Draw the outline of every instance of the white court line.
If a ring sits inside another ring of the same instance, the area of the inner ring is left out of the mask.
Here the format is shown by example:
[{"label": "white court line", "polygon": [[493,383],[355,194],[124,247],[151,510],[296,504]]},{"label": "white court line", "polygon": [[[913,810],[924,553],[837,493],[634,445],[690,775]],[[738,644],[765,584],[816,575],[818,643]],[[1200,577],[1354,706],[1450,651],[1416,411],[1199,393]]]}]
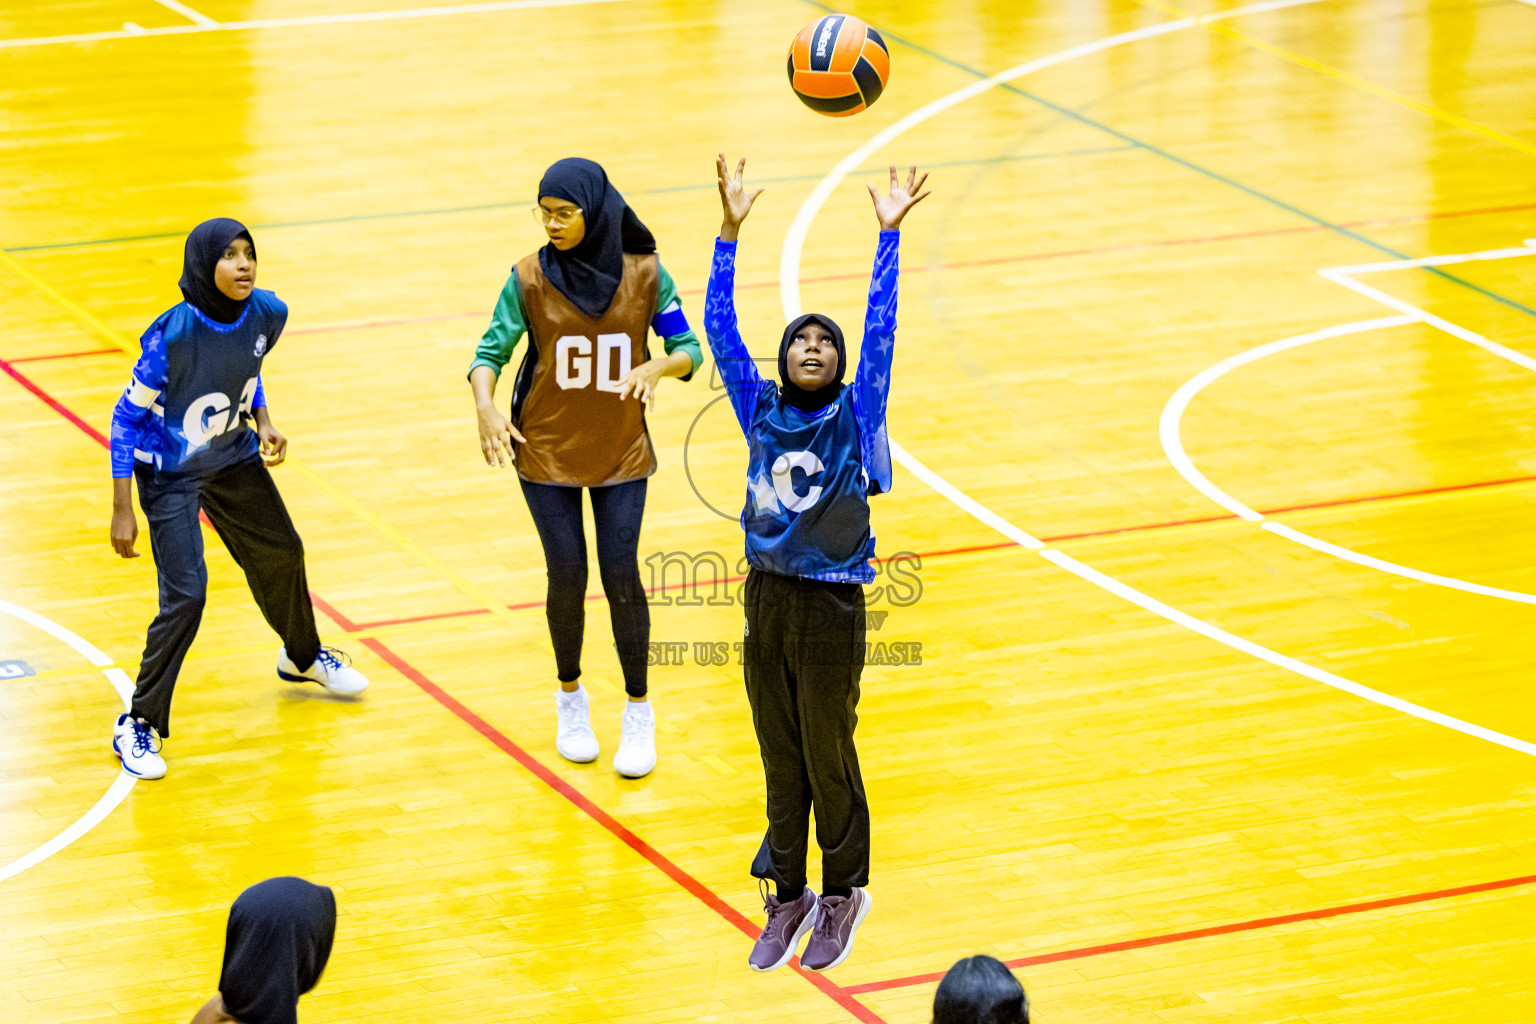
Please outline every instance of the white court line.
[{"label": "white court line", "polygon": [[[1528,755],[1536,755],[1536,745],[1397,698],[1311,666],[1230,633],[1165,604],[1058,551],[1042,547],[1038,540],[954,486],[891,438],[890,443],[893,459],[970,515],[1064,569],[1163,618],[1237,650],[1313,680],[1420,719]],[[893,123],[835,165],[806,198],[785,236],[780,263],[781,304],[787,321],[801,312],[799,273],[802,252],[812,221],[838,185],[873,153],[914,126],[982,92],[1029,73],[1116,46],[1195,25],[1196,19],[1183,19],[1106,38],[1025,63],[933,101]],[[1222,12],[1223,18],[1301,5],[1318,0],[1280,0]]]},{"label": "white court line", "polygon": [[1262,358],[1318,341],[1374,330],[1420,322],[1420,317],[1405,315],[1346,324],[1264,344],[1221,361],[1196,375],[1178,389],[1164,407],[1159,424],[1160,441],[1170,463],[1188,483],[1212,501],[1243,519],[1260,524],[1271,533],[1321,552],[1370,568],[1418,581],[1475,594],[1536,605],[1536,595],[1493,587],[1428,572],[1384,560],[1333,544],[1266,518],[1214,484],[1194,465],[1182,443],[1181,420],[1190,403],[1199,392],[1227,373]]},{"label": "white court line", "polygon": [[1416,318],[1409,316],[1396,316],[1346,324],[1271,342],[1223,360],[1198,374],[1179,388],[1165,405],[1159,421],[1160,440],[1166,455],[1181,476],[1210,500],[1245,520],[1258,523],[1265,517],[1218,488],[1193,465],[1182,444],[1180,429],[1181,418],[1195,394],[1228,372],[1266,356],[1317,341],[1377,329],[1414,323]]},{"label": "white court line", "polygon": [[155,0],[160,4],[170,10],[187,18],[196,24],[206,27],[216,27],[219,23],[213,19],[176,0]]},{"label": "white court line", "polygon": [[[8,880],[65,848],[100,822],[124,799],[137,780],[124,772],[119,771],[113,783],[92,808],[55,837],[22,857],[0,868],[0,883]],[[78,635],[44,617],[12,603],[0,599],[0,612],[20,619],[63,642],[96,666],[110,666],[112,659]],[[125,711],[129,710],[134,687],[122,669],[104,668],[103,673],[122,701]]]},{"label": "white court line", "polygon": [[623,2],[628,0],[500,0],[492,2],[397,10],[224,22],[216,22],[149,28],[135,27],[108,31],[13,39],[0,39],[0,49],[93,42],[110,40],[193,34],[213,32],[366,23],[544,8]]},{"label": "white court line", "polygon": [[1380,691],[1353,682],[1251,642],[1171,607],[1059,551],[1045,550],[1041,556],[1086,580],[1170,621],[1238,650],[1316,681],[1423,720],[1529,755],[1536,755],[1536,745],[1432,710]]},{"label": "white court line", "polygon": [[803,203],[788,231],[781,252],[780,280],[781,302],[787,321],[798,315],[800,260],[809,229],[818,212],[839,184],[872,154],[913,127],[975,96],[1029,74],[1098,52],[1213,21],[1243,15],[1312,4],[1321,0],[1268,0],[1262,3],[1236,8],[1199,18],[1186,18],[1160,23],[1108,37],[1022,63],[939,98],[909,113],[876,134],[838,163],[815,187]]},{"label": "white court line", "polygon": [[1497,259],[1536,256],[1536,249],[1528,246],[1515,249],[1492,250],[1480,253],[1458,254],[1463,258],[1447,257],[1428,257],[1417,260],[1394,261],[1350,267],[1320,269],[1318,273],[1328,280],[1407,315],[1536,373],[1536,360],[1375,288],[1354,279],[1353,274],[1440,265],[1477,259]]},{"label": "white court line", "polygon": [[1525,240],[1522,246],[1455,254],[1450,254],[1327,268],[1328,274],[1356,275],[1406,269],[1451,265],[1469,262],[1499,260],[1524,256],[1536,255],[1536,238]]}]

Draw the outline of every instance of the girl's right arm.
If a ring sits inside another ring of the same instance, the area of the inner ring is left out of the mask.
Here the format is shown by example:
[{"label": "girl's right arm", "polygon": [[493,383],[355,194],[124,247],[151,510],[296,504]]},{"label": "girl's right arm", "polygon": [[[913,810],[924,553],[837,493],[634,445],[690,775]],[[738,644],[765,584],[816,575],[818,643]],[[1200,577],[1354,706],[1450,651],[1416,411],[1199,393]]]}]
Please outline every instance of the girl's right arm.
[{"label": "girl's right arm", "polygon": [[722,154],[717,156],[717,182],[722,202],[723,218],[719,237],[716,241],[704,307],[704,322],[707,338],[733,408],[744,433],[750,434],[752,420],[764,382],[740,334],[734,302],[734,262],[740,226],[762,189],[748,195],[742,182],[745,159],[741,159],[733,177],[729,172]]},{"label": "girl's right arm", "polygon": [[734,264],[736,241],[716,240],[711,272],[704,303],[704,323],[706,336],[733,409],[744,433],[750,433],[752,421],[764,382],[740,334],[734,302]]},{"label": "girl's right arm", "polygon": [[527,330],[515,270],[504,287],[491,321],[477,349],[469,377],[476,404],[480,445],[487,465],[504,467],[516,463],[512,440],[527,441],[494,404],[494,392],[501,371],[510,360],[514,347]]},{"label": "girl's right arm", "polygon": [[134,548],[138,532],[136,518],[132,508],[132,480],[136,449],[141,433],[166,385],[167,357],[162,331],[158,322],[141,338],[141,354],[135,365],[130,382],[114,408],[110,434],[111,465],[113,481],[113,510],[110,532],[110,541],[114,550],[123,558],[138,557]]}]

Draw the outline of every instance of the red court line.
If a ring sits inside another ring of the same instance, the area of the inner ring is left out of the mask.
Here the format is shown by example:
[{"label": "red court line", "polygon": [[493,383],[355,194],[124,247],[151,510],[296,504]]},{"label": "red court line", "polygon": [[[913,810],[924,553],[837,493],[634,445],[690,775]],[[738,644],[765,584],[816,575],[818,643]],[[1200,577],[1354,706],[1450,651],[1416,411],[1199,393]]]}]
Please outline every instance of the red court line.
[{"label": "red court line", "polygon": [[10,361],[0,360],[0,369],[53,410],[102,445],[110,449],[110,442],[103,434],[50,395],[15,368]]},{"label": "red court line", "polygon": [[[1395,499],[1466,491],[1536,481],[1536,475],[1449,485],[1375,495],[1293,505],[1258,511],[1267,516],[1290,512],[1371,504]],[[1042,542],[1048,544],[1141,532],[1149,532],[1186,526],[1239,520],[1235,515],[1218,515],[1041,537]],[[361,623],[358,628],[369,629],[442,619],[490,614],[485,609],[467,609]],[[1012,540],[993,543],[915,553],[921,559],[1003,550],[1020,546]],[[684,582],[647,590],[647,594],[692,587],[704,589],[695,583]],[[505,606],[510,610],[521,610],[545,606],[545,601],[529,601]],[[706,585],[711,589],[744,581],[746,577],[734,576]],[[605,595],[593,594],[584,597],[587,602],[602,601]]]},{"label": "red court line", "polygon": [[[748,937],[755,939],[760,929],[716,894],[609,814],[378,640],[370,638],[362,642],[413,683],[541,780]],[[887,1024],[883,1019],[826,976],[802,970],[796,957],[789,966],[863,1024]],[[105,447],[111,448],[107,438],[5,362],[0,360],[0,368],[63,417]],[[311,590],[311,597],[316,606],[349,633],[363,628]]]},{"label": "red court line", "polygon": [[[537,778],[579,809],[749,938],[756,938],[760,929],[697,879],[633,832],[513,741],[377,639],[369,638],[363,644]],[[824,975],[803,970],[796,957],[789,966],[864,1024],[885,1024],[881,1018]],[[314,603],[347,632],[355,632],[364,627],[352,621],[318,595],[310,592]]]},{"label": "red court line", "polygon": [[122,350],[115,348],[105,348],[96,350],[61,353],[56,354],[18,357],[8,361],[12,363],[19,363],[80,358],[92,356],[114,354],[121,354]]},{"label": "red court line", "polygon": [[[369,638],[363,644],[514,760],[747,936],[754,937],[758,930],[751,921],[675,863],[661,853],[378,640]],[[1326,908],[1025,957],[1006,962],[1012,969],[1274,927],[1529,885],[1536,882],[1536,874],[1415,894]],[[944,971],[843,987],[821,974],[804,971],[794,959],[790,967],[865,1024],[885,1024],[881,1018],[854,997],[861,994],[936,982],[944,976]],[[104,446],[109,446],[105,437],[2,360],[0,367],[37,397]],[[312,591],[312,599],[323,612],[349,633],[364,629]],[[1488,485],[1468,484],[1410,492],[1404,494],[1434,493]],[[1521,482],[1530,477],[1496,483]]]},{"label": "red court line", "polygon": [[[1111,953],[1183,942],[1206,937],[1244,932],[1300,922],[1320,920],[1393,907],[1437,901],[1459,896],[1536,884],[1536,874],[1474,884],[1423,893],[1401,896],[1246,921],[1019,958],[1007,962],[1008,967],[1015,968],[1087,958]],[[849,986],[844,990],[851,994],[862,994],[935,982],[942,979],[944,971]]]},{"label": "red court line", "polygon": [[1269,515],[1297,511],[1329,508],[1404,498],[1448,493],[1536,481],[1536,474],[1498,480],[1439,486],[1357,499],[1340,499],[1282,507],[1270,510],[1260,510],[1262,514]]},{"label": "red court line", "polygon": [[[1001,257],[902,267],[903,274],[1012,264],[1108,253],[1258,239],[1332,230],[1324,225],[1308,224],[1297,226],[1214,235],[1138,242]],[[1536,203],[1342,222],[1337,226],[1348,229],[1430,222],[1438,220],[1536,210]],[[357,330],[463,318],[488,318],[491,314],[487,311],[348,323],[289,330],[287,334],[311,334]],[[867,279],[866,273],[842,273],[800,278],[801,283],[808,284]],[[776,280],[738,283],[739,291],[779,287]],[[703,295],[705,288],[688,288],[678,290],[684,296]]]}]

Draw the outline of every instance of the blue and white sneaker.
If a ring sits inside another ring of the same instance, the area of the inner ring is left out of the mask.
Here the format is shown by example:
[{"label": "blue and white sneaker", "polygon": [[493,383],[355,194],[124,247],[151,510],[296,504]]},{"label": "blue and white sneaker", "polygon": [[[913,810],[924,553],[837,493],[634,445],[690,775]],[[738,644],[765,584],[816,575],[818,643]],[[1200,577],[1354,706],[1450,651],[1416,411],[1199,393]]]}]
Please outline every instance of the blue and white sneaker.
[{"label": "blue and white sneaker", "polygon": [[301,671],[288,657],[285,647],[280,649],[276,670],[281,679],[291,682],[312,682],[320,684],[330,693],[341,695],[356,695],[367,689],[370,683],[365,676],[350,665],[350,660],[346,654],[334,648],[322,646],[314,663]]},{"label": "blue and white sneaker", "polygon": [[166,765],[160,754],[163,742],[151,725],[124,712],[118,716],[114,726],[112,744],[113,753],[121,760],[123,771],[134,777],[150,780],[162,778],[166,772]]}]

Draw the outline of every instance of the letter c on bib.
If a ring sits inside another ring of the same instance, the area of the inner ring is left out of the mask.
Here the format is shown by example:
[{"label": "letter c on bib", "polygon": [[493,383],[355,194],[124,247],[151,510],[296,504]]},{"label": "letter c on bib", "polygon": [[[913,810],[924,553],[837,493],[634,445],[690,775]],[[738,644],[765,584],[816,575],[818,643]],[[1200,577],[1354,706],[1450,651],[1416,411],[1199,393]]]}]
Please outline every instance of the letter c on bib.
[{"label": "letter c on bib", "polygon": [[583,388],[592,383],[592,340],[583,336],[562,336],[556,343],[555,354],[556,382],[561,389]]},{"label": "letter c on bib", "polygon": [[780,502],[790,511],[803,512],[816,505],[824,489],[819,485],[810,486],[804,495],[798,494],[793,487],[792,471],[797,468],[801,470],[808,476],[824,471],[824,465],[816,455],[807,451],[796,451],[782,454],[775,460],[771,472],[775,492]]},{"label": "letter c on bib", "polygon": [[195,400],[190,404],[183,418],[183,433],[191,449],[200,448],[227,429],[228,424],[223,415],[230,410],[230,399],[222,393],[210,393]]}]

